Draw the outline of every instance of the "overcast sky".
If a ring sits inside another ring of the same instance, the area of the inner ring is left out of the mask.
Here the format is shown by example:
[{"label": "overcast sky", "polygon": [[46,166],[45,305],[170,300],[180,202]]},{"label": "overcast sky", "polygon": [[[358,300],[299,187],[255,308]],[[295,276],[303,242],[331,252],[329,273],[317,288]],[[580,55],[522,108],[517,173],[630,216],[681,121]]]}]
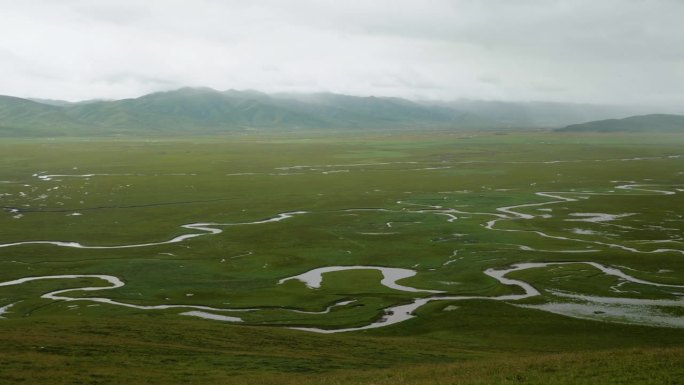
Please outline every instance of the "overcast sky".
[{"label": "overcast sky", "polygon": [[134,97],[150,92],[189,86],[207,86],[218,89],[254,89],[268,92],[291,91],[327,91],[350,94],[442,99],[544,100],[601,103],[622,103],[672,106],[684,104],[684,0],[253,0],[249,1],[213,0],[0,0],[0,94],[73,100]]}]

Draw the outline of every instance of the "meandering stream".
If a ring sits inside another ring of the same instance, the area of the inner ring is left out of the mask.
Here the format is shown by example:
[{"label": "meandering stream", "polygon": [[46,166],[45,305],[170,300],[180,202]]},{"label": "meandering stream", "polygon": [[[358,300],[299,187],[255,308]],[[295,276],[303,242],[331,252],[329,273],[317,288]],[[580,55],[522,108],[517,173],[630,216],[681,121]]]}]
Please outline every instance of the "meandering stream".
[{"label": "meandering stream", "polygon": [[[537,269],[560,265],[583,264],[598,270],[604,274],[635,284],[684,289],[684,285],[677,285],[654,282],[634,277],[615,267],[606,266],[592,261],[518,263],[502,269],[487,269],[483,273],[504,285],[515,287],[523,293],[491,297],[483,296],[459,296],[447,295],[442,291],[419,288],[399,284],[398,281],[414,276],[418,273],[412,269],[378,266],[322,266],[294,276],[281,279],[278,283],[282,284],[289,281],[299,281],[314,291],[321,287],[325,274],[351,270],[377,270],[383,274],[380,284],[390,289],[404,292],[428,294],[428,296],[415,298],[410,302],[386,308],[379,319],[364,326],[349,328],[328,329],[312,327],[289,327],[298,330],[321,333],[337,333],[379,328],[399,323],[415,317],[414,311],[431,301],[489,300],[513,302],[542,295],[531,283],[507,277],[510,273],[530,269]],[[126,285],[120,278],[110,275],[75,274],[25,277],[0,283],[0,287],[19,285],[41,280],[91,279],[104,281],[105,286],[90,286],[53,291],[43,294],[40,298],[67,302],[80,301],[100,303],[143,310],[181,309],[183,315],[227,322],[243,322],[241,317],[216,313],[256,312],[267,308],[221,308],[198,305],[175,304],[155,305],[139,305],[118,301],[108,298],[67,296],[76,292],[113,290]],[[535,195],[552,200],[538,203],[530,203],[496,208],[496,213],[470,212],[433,205],[418,205],[408,202],[397,202],[402,205],[422,206],[423,208],[402,212],[443,215],[449,223],[457,220],[459,215],[485,215],[495,217],[482,225],[485,229],[494,231],[534,233],[542,237],[619,249],[635,253],[677,253],[684,254],[684,250],[665,248],[645,251],[619,244],[554,235],[535,230],[503,229],[496,227],[502,221],[534,219],[538,216],[519,211],[523,209],[577,201],[576,196],[616,195],[612,193],[573,192],[537,192]],[[256,225],[282,221],[298,215],[306,215],[309,211],[292,211],[278,214],[266,219],[248,222],[224,223],[209,222],[180,225],[182,228],[198,232],[181,235],[165,241],[123,245],[101,246],[84,245],[74,241],[59,241],[37,240],[0,244],[0,248],[45,244],[54,246],[87,249],[117,249],[146,247],[182,242],[198,237],[223,233],[222,227],[244,225]],[[684,299],[669,300],[587,296],[569,293],[552,292],[555,296],[608,306],[615,305],[656,306],[684,306]],[[659,189],[654,185],[632,183],[619,185],[614,189],[629,191],[629,195],[650,195],[654,194],[671,195],[677,192]],[[586,309],[558,306],[547,304],[527,307],[587,319]],[[579,213],[574,221],[587,221],[600,222],[612,220],[628,214]],[[327,314],[335,308],[347,306],[354,301],[342,301],[332,304],[322,311],[305,311],[300,309],[282,308],[282,310],[309,314]],[[680,317],[657,316],[658,324],[666,326],[684,327]],[[4,317],[15,303],[0,307],[0,318]],[[64,177],[69,175],[40,175],[41,180],[50,181],[54,177]],[[394,211],[382,208],[372,209],[349,209],[360,211]],[[562,250],[570,253],[588,252],[585,250]],[[292,166],[287,169],[301,169],[312,166]],[[84,174],[89,177],[99,174]],[[546,252],[562,252],[552,250]]]}]

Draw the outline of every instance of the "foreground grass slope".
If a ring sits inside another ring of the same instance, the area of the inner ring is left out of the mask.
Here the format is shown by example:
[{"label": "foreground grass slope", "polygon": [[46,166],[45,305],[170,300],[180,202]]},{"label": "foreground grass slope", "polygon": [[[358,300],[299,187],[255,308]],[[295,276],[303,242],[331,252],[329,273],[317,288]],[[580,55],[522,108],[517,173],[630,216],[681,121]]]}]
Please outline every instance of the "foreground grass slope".
[{"label": "foreground grass slope", "polygon": [[[581,320],[529,307],[556,303],[582,305],[558,293],[651,300],[677,300],[676,289],[623,282],[581,264],[518,271],[510,277],[532,283],[542,294],[523,302],[480,300],[432,302],[418,309],[413,319],[388,327],[349,333],[323,335],[287,329],[280,326],[350,327],[367,325],[380,317],[386,307],[426,295],[393,290],[381,285],[378,271],[366,270],[327,273],[320,290],[308,289],[301,281],[278,284],[279,280],[320,266],[343,265],[390,266],[417,270],[417,275],[399,282],[405,285],[460,295],[494,296],[516,292],[517,287],[501,284],[482,272],[523,262],[590,261],[615,266],[642,280],[666,284],[684,284],[684,258],[677,252],[653,252],[659,248],[681,249],[684,172],[681,135],[626,136],[546,133],[496,134],[404,134],[363,136],[253,135],[157,140],[102,139],[16,140],[1,142],[0,185],[4,210],[0,219],[0,244],[44,240],[108,246],[161,242],[192,231],[180,225],[199,222],[238,223],[262,220],[283,212],[304,210],[309,213],[275,223],[225,226],[220,234],[204,235],[177,243],[118,249],[82,249],[44,244],[29,244],[0,248],[0,283],[28,276],[68,274],[110,274],[126,283],[116,290],[71,292],[83,301],[54,301],[40,296],[49,291],[104,284],[96,279],[50,280],[0,287],[0,307],[12,305],[0,320],[0,382],[5,383],[465,383],[674,383],[680,377],[684,329],[636,323],[634,318],[600,318],[611,306]],[[260,311],[240,314],[244,322],[237,324],[183,316],[178,309],[142,310],[89,302],[95,296],[140,305],[179,304],[239,308],[259,307]],[[562,192],[575,200],[516,209],[533,217],[500,221],[492,231],[484,226],[501,207],[553,201],[537,192]],[[577,222],[577,213],[631,214],[609,222]],[[648,311],[676,320],[684,315],[681,307],[669,306]],[[321,311],[335,301],[356,301],[324,314],[295,313],[289,310]],[[437,205],[462,210],[453,221],[430,208]],[[649,191],[615,189],[622,184],[646,184]],[[531,231],[577,240],[543,237]]]},{"label": "foreground grass slope", "polygon": [[[593,381],[610,384],[676,384],[682,372],[682,335],[671,331],[649,328],[603,325],[556,316],[536,318],[534,314],[509,314],[495,310],[486,315],[499,321],[477,327],[478,318],[467,314],[464,320],[454,315],[435,324],[423,319],[423,328],[431,328],[435,333],[417,333],[408,326],[385,336],[360,335],[322,336],[279,330],[150,318],[138,316],[110,320],[63,317],[58,323],[48,318],[36,318],[28,325],[10,321],[3,325],[0,379],[5,383],[148,383],[155,384],[190,383],[265,384],[274,383],[337,384],[370,383],[470,384],[501,383],[588,383]],[[483,308],[467,311],[482,316]]]},{"label": "foreground grass slope", "polygon": [[676,385],[684,374],[684,349],[639,349],[637,350],[571,353],[525,356],[507,356],[490,359],[453,364],[414,366],[410,367],[363,372],[356,371],[335,373],[321,376],[281,377],[270,379],[262,378],[240,380],[236,383],[285,384],[324,384],[329,385],[356,384],[398,385],[417,384],[510,385],[517,384],[544,385],[548,384],[573,385],[584,383],[598,383],[610,385],[629,384]]}]

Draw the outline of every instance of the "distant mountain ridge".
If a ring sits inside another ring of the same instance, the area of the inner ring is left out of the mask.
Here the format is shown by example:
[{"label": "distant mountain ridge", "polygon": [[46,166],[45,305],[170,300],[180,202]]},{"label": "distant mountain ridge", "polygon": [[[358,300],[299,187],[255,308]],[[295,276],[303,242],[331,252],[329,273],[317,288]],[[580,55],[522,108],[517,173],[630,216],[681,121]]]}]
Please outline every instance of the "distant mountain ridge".
[{"label": "distant mountain ridge", "polygon": [[633,116],[621,119],[610,119],[595,121],[579,124],[570,125],[555,131],[562,132],[661,132],[684,133],[684,115],[664,114],[650,114],[646,115]]},{"label": "distant mountain ridge", "polygon": [[136,134],[142,135],[171,133],[198,134],[260,129],[392,129],[425,128],[441,129],[557,127],[580,121],[628,116],[627,109],[618,107],[555,103],[516,103],[475,101],[447,102],[419,102],[390,97],[361,97],[328,93],[302,94],[267,94],[256,91],[219,91],[208,88],[182,88],[177,90],[153,93],[136,98],[117,100],[93,100],[75,103],[57,100],[25,99],[0,95],[0,136],[74,136]]}]

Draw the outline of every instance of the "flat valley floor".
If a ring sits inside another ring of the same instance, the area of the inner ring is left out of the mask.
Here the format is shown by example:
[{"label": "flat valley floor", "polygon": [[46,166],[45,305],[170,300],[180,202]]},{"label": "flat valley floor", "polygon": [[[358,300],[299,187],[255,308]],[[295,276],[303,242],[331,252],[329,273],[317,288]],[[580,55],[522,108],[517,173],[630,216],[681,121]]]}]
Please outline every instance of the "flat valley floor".
[{"label": "flat valley floor", "polygon": [[677,384],[684,376],[684,135],[581,134],[498,132],[320,134],[252,133],[211,137],[163,138],[3,139],[0,149],[0,383],[83,384],[141,383],[294,384],[578,384]]}]

